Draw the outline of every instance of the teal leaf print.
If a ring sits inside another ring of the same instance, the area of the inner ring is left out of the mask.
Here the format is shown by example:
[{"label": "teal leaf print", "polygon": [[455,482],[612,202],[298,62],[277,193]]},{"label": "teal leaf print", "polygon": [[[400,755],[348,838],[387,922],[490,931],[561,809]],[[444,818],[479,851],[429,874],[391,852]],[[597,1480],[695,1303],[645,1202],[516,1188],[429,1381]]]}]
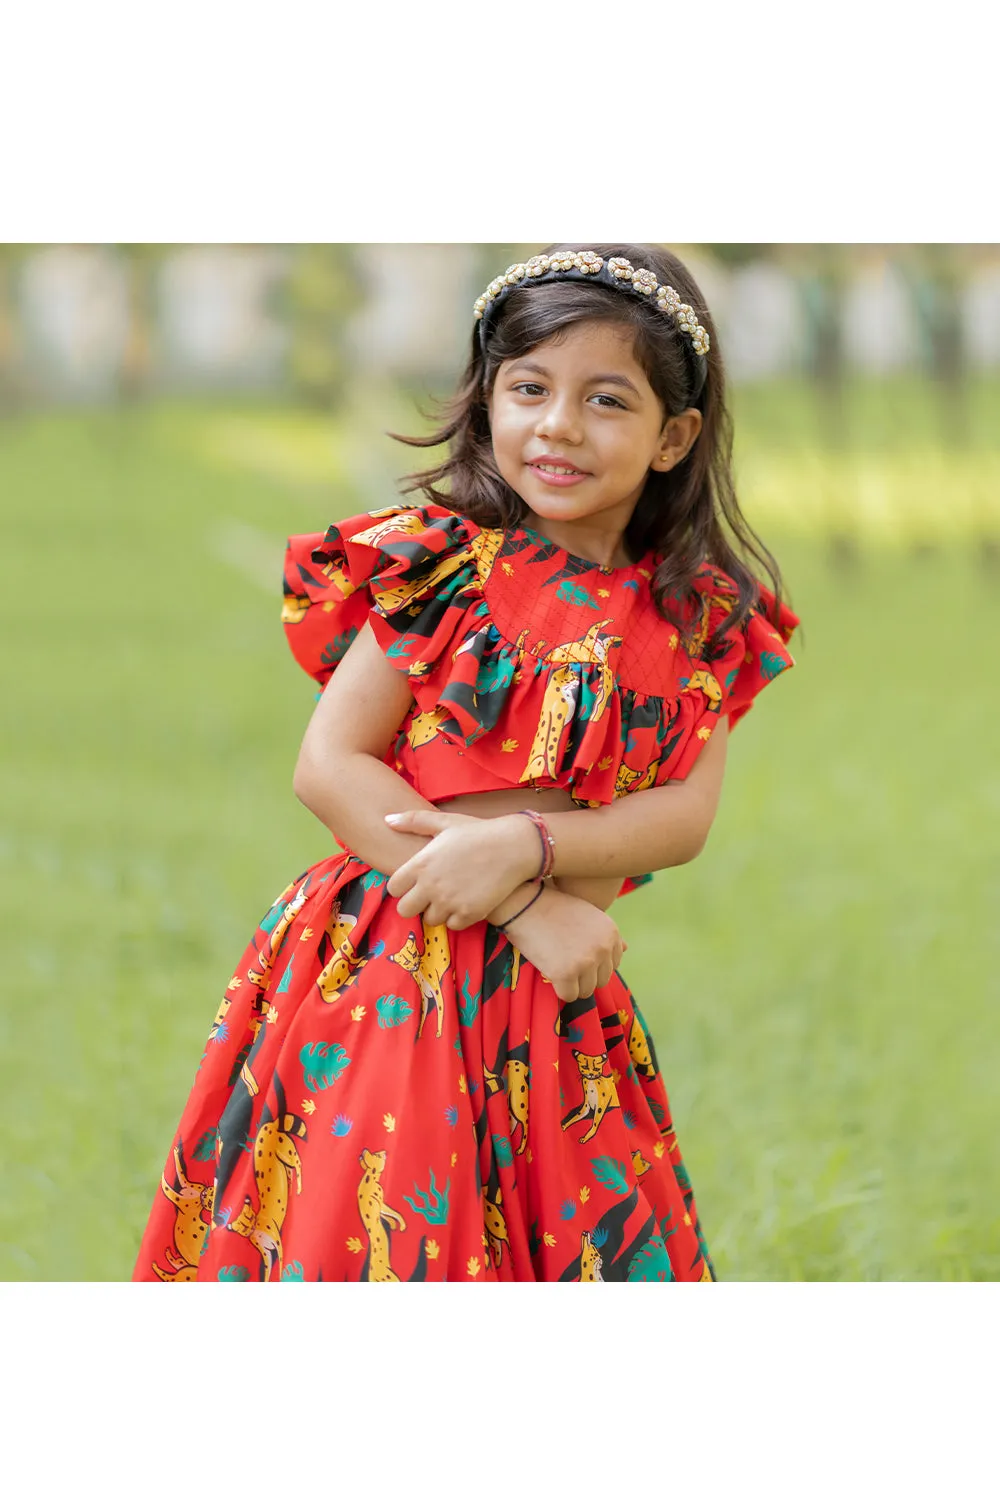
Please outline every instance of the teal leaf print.
[{"label": "teal leaf print", "polygon": [[444,1111],[446,1121],[449,1126],[453,1128],[458,1124],[458,1110],[456,1106],[450,1105]]},{"label": "teal leaf print", "polygon": [[661,1235],[664,1241],[675,1234],[679,1231],[680,1225],[676,1225],[672,1228],[668,1228],[671,1219],[673,1215],[672,1208],[661,1221],[660,1229]]},{"label": "teal leaf print", "polygon": [[371,868],[362,878],[362,884],[365,891],[369,891],[374,888],[387,884],[389,877],[385,874]]},{"label": "teal leaf print", "polygon": [[260,929],[269,933],[276,927],[282,916],[287,903],[283,898],[279,898],[272,906],[259,924]]},{"label": "teal leaf print", "polygon": [[560,584],[556,591],[557,597],[565,602],[581,606],[587,606],[596,610],[599,606],[597,600],[581,585],[575,584],[569,579]]},{"label": "teal leaf print", "polygon": [[290,959],[279,983],[276,990],[276,994],[285,994],[289,992],[291,985],[293,974],[293,960]]},{"label": "teal leaf print", "polygon": [[331,1127],[331,1133],[337,1137],[344,1137],[349,1134],[353,1126],[353,1120],[343,1114],[338,1114],[335,1119]]},{"label": "teal leaf print", "polygon": [[785,669],[787,665],[785,659],[775,653],[763,652],[760,657],[760,672],[765,681],[771,681]]},{"label": "teal leaf print", "polygon": [[675,1280],[668,1253],[662,1239],[658,1235],[654,1235],[633,1258],[628,1266],[626,1281],[666,1282]]},{"label": "teal leaf print", "polygon": [[209,1037],[209,1041],[213,1043],[222,1043],[229,1039],[229,1029],[228,1022],[224,1020],[214,1028]]},{"label": "teal leaf print", "polygon": [[622,1118],[626,1129],[630,1131],[635,1129],[636,1124],[636,1116],[630,1109],[622,1109]]},{"label": "teal leaf print", "polygon": [[460,1022],[463,1026],[471,1027],[478,1012],[481,995],[481,991],[471,993],[471,982],[469,973],[466,971],[461,988],[463,1002],[459,1009]]},{"label": "teal leaf print", "polygon": [[193,1152],[194,1159],[200,1162],[210,1161],[215,1155],[220,1132],[216,1129],[212,1129],[204,1133],[197,1142]]},{"label": "teal leaf print", "polygon": [[342,659],[350,645],[358,633],[358,627],[352,627],[337,635],[325,645],[321,654],[321,662],[325,665],[337,665]]},{"label": "teal leaf print", "polygon": [[571,1024],[568,1028],[566,1034],[569,1041],[574,1046],[579,1044],[583,1040],[584,1034],[583,1028],[575,1024]]},{"label": "teal leaf print", "polygon": [[400,638],[390,644],[385,653],[387,658],[392,659],[410,655],[417,638],[413,635]]},{"label": "teal leaf print", "polygon": [[608,1156],[603,1156],[591,1159],[592,1169],[597,1180],[601,1185],[610,1190],[624,1196],[628,1191],[624,1164]]},{"label": "teal leaf print", "polygon": [[571,1220],[575,1217],[577,1206],[573,1200],[567,1199],[562,1204],[559,1211],[559,1215],[560,1219],[567,1222]]},{"label": "teal leaf print", "polygon": [[300,1262],[296,1261],[285,1266],[282,1271],[280,1280],[283,1282],[304,1282],[304,1271]]},{"label": "teal leaf print", "polygon": [[416,1197],[422,1201],[418,1202],[403,1193],[404,1198],[414,1212],[424,1217],[429,1224],[444,1225],[448,1222],[449,1205],[450,1177],[446,1182],[443,1192],[438,1189],[433,1170],[431,1168],[429,1189],[425,1193],[414,1181],[414,1190]]},{"label": "teal leaf print", "polygon": [[608,1238],[608,1229],[604,1227],[600,1227],[591,1232],[591,1241],[595,1248],[600,1249],[606,1242]]},{"label": "teal leaf print", "polygon": [[505,1136],[494,1134],[492,1138],[493,1149],[498,1165],[503,1168],[511,1167],[513,1160],[513,1155],[510,1140]]},{"label": "teal leaf print", "polygon": [[249,1280],[249,1272],[247,1268],[239,1265],[232,1265],[234,1266],[221,1267],[217,1274],[217,1280],[221,1282],[244,1282]]},{"label": "teal leaf print", "polygon": [[343,1047],[335,1043],[325,1044],[313,1043],[305,1045],[300,1051],[299,1060],[303,1068],[303,1074],[306,1088],[312,1090],[325,1090],[339,1078],[351,1060]]},{"label": "teal leaf print", "polygon": [[378,1018],[378,1024],[381,1029],[388,1029],[404,1024],[413,1013],[413,1008],[402,996],[386,995],[379,998],[377,1002]]},{"label": "teal leaf print", "polygon": [[725,677],[724,688],[727,693],[731,690],[739,674],[740,668],[736,667]]},{"label": "teal leaf print", "polygon": [[648,1099],[647,1102],[651,1113],[657,1124],[662,1125],[666,1117],[666,1113],[662,1105],[656,1099]]},{"label": "teal leaf print", "polygon": [[498,655],[494,661],[487,660],[480,665],[475,684],[475,692],[485,694],[507,688],[513,680],[515,668],[512,659],[503,655]]}]

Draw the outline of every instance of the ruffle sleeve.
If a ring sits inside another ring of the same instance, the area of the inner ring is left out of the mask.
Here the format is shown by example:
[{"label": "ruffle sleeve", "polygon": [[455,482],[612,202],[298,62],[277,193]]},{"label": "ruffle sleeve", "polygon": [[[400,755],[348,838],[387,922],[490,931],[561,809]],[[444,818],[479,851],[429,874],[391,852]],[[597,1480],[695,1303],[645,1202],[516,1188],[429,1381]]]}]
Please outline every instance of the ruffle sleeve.
[{"label": "ruffle sleeve", "polygon": [[[702,604],[701,618],[694,641],[690,670],[679,679],[682,691],[698,690],[701,704],[683,754],[671,769],[670,779],[685,778],[721,717],[728,718],[730,732],[752,707],[760,691],[782,673],[796,664],[787,644],[800,622],[798,616],[785,604],[778,605],[773,593],[758,582],[759,598],[740,627],[726,630],[725,623],[739,594],[728,575],[708,568],[699,582]],[[724,628],[720,639],[712,643],[719,625]]]},{"label": "ruffle sleeve", "polygon": [[392,507],[360,514],[330,526],[325,533],[291,536],[286,546],[282,619],[290,648],[298,664],[323,688],[363,625],[369,620],[386,655],[400,670],[415,676],[436,659],[456,634],[469,604],[456,598],[475,577],[475,569],[466,522],[443,507]]}]

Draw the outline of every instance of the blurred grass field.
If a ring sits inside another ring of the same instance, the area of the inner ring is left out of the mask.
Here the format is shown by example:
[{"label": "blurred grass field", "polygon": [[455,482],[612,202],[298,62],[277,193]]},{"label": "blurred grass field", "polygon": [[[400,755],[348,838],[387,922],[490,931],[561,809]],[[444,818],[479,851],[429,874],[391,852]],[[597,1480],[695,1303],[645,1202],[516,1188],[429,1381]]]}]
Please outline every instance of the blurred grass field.
[{"label": "blurred grass field", "polygon": [[[907,393],[910,439],[894,444],[875,433],[835,461],[819,460],[775,391],[747,395],[739,449],[746,510],[778,557],[805,629],[796,670],[773,686],[734,736],[721,810],[706,852],[615,908],[630,945],[625,972],[652,1027],[718,1275],[727,1280],[995,1279],[1000,1273],[1000,1162],[996,1142],[1000,762],[995,692],[1000,598],[976,539],[996,524],[997,456],[982,396],[962,448],[947,459]],[[389,499],[364,488],[408,455],[383,451],[364,475],[365,432],[294,411],[160,404],[124,412],[77,412],[4,419],[0,442],[7,673],[1,850],[9,1001],[1,1051],[6,1122],[0,1214],[0,1275],[5,1279],[116,1280],[128,1277],[168,1145],[231,967],[275,893],[329,847],[327,836],[291,796],[292,766],[314,694],[286,650],[277,614],[283,537]],[[856,566],[836,569],[817,530],[838,515],[861,539]]]}]

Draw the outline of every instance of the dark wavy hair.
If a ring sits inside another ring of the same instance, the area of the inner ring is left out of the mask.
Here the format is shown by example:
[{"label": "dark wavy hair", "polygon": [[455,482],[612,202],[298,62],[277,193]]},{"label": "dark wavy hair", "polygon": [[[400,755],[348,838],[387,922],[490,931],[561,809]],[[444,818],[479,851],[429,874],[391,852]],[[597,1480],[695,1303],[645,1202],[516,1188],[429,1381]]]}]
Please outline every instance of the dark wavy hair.
[{"label": "dark wavy hair", "polygon": [[700,434],[685,459],[665,474],[651,470],[624,535],[625,546],[634,560],[653,550],[658,560],[650,588],[659,614],[685,632],[691,623],[671,611],[672,600],[695,607],[694,578],[701,565],[712,563],[731,577],[739,590],[738,602],[716,634],[742,624],[760,597],[757,578],[742,557],[755,560],[767,575],[777,602],[782,600],[782,580],[776,561],[744,517],[736,496],[732,470],[732,420],[726,404],[725,372],[714,323],[698,285],[681,260],[661,246],[619,244],[550,246],[547,250],[591,250],[606,260],[617,255],[653,272],[658,281],[674,287],[710,335],[707,375],[700,393],[693,401],[695,355],[672,320],[650,304],[597,283],[571,282],[528,283],[509,292],[496,312],[484,359],[475,323],[469,360],[455,395],[437,406],[438,428],[426,437],[391,436],[413,447],[450,446],[447,458],[436,466],[403,477],[402,494],[421,492],[430,502],[446,506],[483,527],[509,528],[520,525],[527,507],[501,477],[494,462],[487,404],[501,363],[524,354],[575,325],[593,320],[623,326],[632,331],[634,354],[668,417],[694,406],[703,414]]}]

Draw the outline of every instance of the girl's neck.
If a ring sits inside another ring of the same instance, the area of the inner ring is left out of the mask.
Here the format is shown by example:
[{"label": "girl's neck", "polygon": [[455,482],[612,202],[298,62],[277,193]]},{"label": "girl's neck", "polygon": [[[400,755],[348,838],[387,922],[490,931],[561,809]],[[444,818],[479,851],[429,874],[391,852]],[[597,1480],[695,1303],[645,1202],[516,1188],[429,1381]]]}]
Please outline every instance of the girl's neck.
[{"label": "girl's neck", "polygon": [[628,568],[635,560],[629,555],[623,532],[611,517],[605,517],[603,527],[600,516],[572,521],[558,521],[538,516],[526,506],[522,526],[574,556],[590,561],[602,568]]}]

